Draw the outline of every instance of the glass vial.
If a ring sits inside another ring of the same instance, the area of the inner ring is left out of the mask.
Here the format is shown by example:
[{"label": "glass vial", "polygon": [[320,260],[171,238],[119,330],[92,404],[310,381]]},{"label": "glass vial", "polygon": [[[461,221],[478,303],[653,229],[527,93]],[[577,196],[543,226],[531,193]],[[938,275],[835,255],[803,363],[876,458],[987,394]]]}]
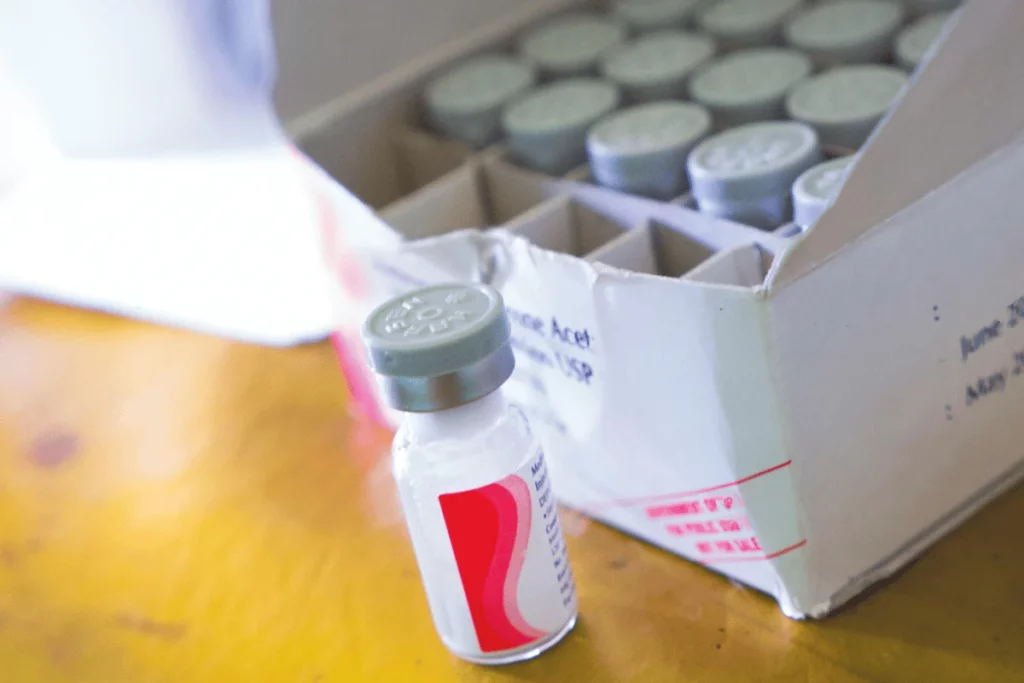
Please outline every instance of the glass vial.
[{"label": "glass vial", "polygon": [[696,104],[674,101],[666,101],[637,106],[609,116],[593,128],[588,136],[587,147],[591,171],[598,184],[624,192],[666,201],[681,195],[687,189],[686,164],[687,153],[710,131],[711,117],[707,110]]},{"label": "glass vial", "polygon": [[588,132],[598,121],[620,106],[620,90],[609,80],[593,78],[573,78],[540,87],[508,107],[504,112],[503,125],[508,144],[508,156],[514,162],[532,170],[554,176],[561,176],[587,161],[586,140]]},{"label": "glass vial", "polygon": [[803,172],[821,161],[822,154],[817,134],[807,125],[792,121],[752,123],[730,129],[707,139],[696,147],[688,157],[687,167],[692,195],[702,213],[764,229],[773,229],[790,220],[792,208],[790,199],[792,184]]},{"label": "glass vial", "polygon": [[424,98],[429,119],[434,129],[446,137],[458,140],[475,149],[482,149],[502,138],[501,115],[505,106],[520,97],[535,85],[538,78],[535,68],[527,62],[514,57],[499,55],[484,55],[466,61],[443,73],[428,85]]},{"label": "glass vial", "polygon": [[514,369],[509,326],[500,294],[484,285],[449,284],[425,288],[389,301],[373,311],[362,329],[371,366],[377,375],[385,400],[407,417],[394,439],[393,471],[435,625],[444,644],[456,655],[474,663],[496,665],[532,659],[560,641],[574,626],[577,616],[576,590],[542,449],[522,412],[507,403],[501,388]]}]

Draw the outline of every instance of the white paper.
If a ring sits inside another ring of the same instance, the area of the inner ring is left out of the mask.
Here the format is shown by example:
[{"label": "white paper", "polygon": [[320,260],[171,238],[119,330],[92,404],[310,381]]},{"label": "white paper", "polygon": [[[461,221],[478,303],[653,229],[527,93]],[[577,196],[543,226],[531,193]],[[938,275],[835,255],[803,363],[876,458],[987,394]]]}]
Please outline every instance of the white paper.
[{"label": "white paper", "polygon": [[[7,168],[7,182],[0,186],[0,288],[173,325],[267,344],[288,344],[325,336],[332,327],[328,280],[320,242],[325,218],[319,208],[324,190],[284,136],[269,100],[275,66],[266,0],[150,0],[101,0],[71,4],[56,0],[8,0],[0,26],[0,63],[4,65],[7,99],[26,103],[45,139],[26,152],[24,143],[0,146],[0,167]],[[1,139],[25,141],[12,116]]]}]

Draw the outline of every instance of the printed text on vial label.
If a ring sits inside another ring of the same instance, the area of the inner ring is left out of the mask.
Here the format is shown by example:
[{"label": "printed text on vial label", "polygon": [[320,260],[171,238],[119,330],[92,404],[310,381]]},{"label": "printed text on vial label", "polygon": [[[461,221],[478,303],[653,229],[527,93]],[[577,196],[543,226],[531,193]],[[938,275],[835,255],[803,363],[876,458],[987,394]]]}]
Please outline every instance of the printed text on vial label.
[{"label": "printed text on vial label", "polygon": [[533,487],[543,516],[545,532],[552,557],[552,561],[560,587],[560,592],[564,606],[568,606],[575,597],[575,584],[569,566],[566,546],[560,525],[557,506],[554,497],[543,453],[541,451],[530,467]]}]

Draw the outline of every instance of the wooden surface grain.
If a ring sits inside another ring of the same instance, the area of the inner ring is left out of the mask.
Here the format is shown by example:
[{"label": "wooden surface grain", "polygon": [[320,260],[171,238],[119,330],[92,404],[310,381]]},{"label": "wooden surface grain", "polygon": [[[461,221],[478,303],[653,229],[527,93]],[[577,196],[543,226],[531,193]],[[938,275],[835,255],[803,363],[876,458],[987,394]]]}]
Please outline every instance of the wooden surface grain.
[{"label": "wooden surface grain", "polygon": [[390,435],[352,419],[330,349],[324,345],[285,350],[259,348],[26,300],[0,304],[0,680],[4,683],[233,682],[432,681],[684,682],[1024,681],[1024,490],[1017,489],[994,503],[897,578],[823,623],[796,623],[783,617],[771,599],[568,512],[565,520],[581,599],[582,622],[563,644],[535,662],[498,669],[477,668],[451,658],[436,638],[396,504],[386,461]]}]

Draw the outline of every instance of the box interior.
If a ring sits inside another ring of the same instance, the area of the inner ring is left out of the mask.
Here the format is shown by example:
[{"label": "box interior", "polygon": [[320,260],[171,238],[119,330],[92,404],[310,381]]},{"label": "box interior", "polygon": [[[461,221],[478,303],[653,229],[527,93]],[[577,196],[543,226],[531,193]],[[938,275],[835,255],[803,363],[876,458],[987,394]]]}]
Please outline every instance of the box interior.
[{"label": "box interior", "polygon": [[[452,41],[353,94],[302,118],[294,127],[299,144],[333,176],[375,210],[406,239],[429,237],[460,229],[510,226],[514,219],[552,197],[562,195],[573,198],[577,215],[592,197],[600,205],[623,201],[617,192],[593,185],[587,166],[579,167],[562,178],[549,178],[505,162],[501,144],[479,152],[435,135],[425,127],[420,95],[430,78],[457,61],[481,52],[510,49],[526,30],[557,13],[579,9],[607,9],[607,2],[550,1],[527,4],[459,40]],[[656,262],[639,265],[640,272],[678,278],[680,269],[671,250],[677,233],[720,251],[743,245],[759,245],[766,253],[785,254],[775,274],[774,287],[794,278],[874,224],[945,179],[979,153],[974,144],[963,145],[964,154],[934,165],[908,182],[899,171],[892,141],[924,139],[921,133],[907,137],[921,119],[919,109],[932,107],[935,97],[919,94],[925,82],[945,98],[971,63],[956,69],[954,59],[965,60],[966,38],[952,48],[944,47],[937,58],[941,66],[918,72],[917,84],[874,138],[885,137],[885,146],[869,143],[834,207],[820,223],[829,229],[801,232],[792,225],[783,225],[772,233],[698,215],[688,194],[669,204],[689,216],[665,220],[665,204],[631,197],[630,214],[648,208],[647,215],[611,217],[629,230],[640,228],[655,251]],[[595,249],[577,241],[597,229],[588,224],[569,235],[531,238],[537,246],[584,258]],[[1000,100],[1024,96],[1011,80],[1012,67],[995,73],[1001,87]],[[1008,118],[1001,115],[989,122],[990,149],[1010,134]],[[998,10],[973,17],[965,33],[995,28],[984,20],[998,16]],[[887,183],[884,201],[874,202],[872,212],[862,211],[864,195],[878,196],[879,177]],[[710,223],[730,226],[710,241],[704,227]],[[620,263],[612,253],[596,260],[610,266]],[[674,233],[664,240],[656,238],[666,223]],[[990,96],[996,86],[975,86]],[[952,99],[965,102],[962,93]],[[518,231],[530,230],[519,222]],[[878,172],[885,164],[890,172]]]}]

